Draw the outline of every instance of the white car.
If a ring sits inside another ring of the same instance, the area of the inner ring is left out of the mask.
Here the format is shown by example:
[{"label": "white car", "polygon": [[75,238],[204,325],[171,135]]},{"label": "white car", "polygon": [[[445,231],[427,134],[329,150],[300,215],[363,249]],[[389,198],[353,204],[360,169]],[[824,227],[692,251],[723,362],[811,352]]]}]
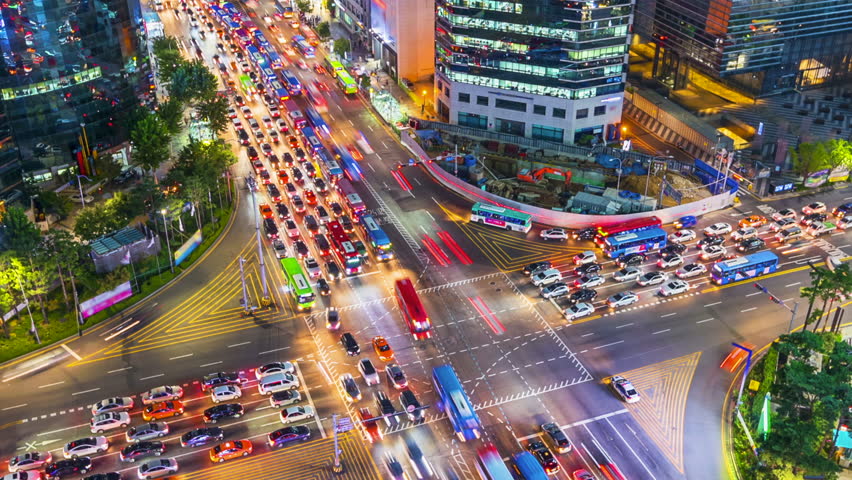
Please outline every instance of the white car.
[{"label": "white car", "polygon": [[623,377],[617,375],[612,377],[611,384],[616,393],[627,403],[635,403],[640,401],[640,396],[638,392],[632,384],[632,383]]},{"label": "white car", "polygon": [[566,230],[561,228],[554,228],[545,230],[540,233],[541,238],[547,240],[559,240],[564,241],[568,239],[568,234]]},{"label": "white car", "polygon": [[566,295],[570,292],[570,287],[563,282],[557,282],[546,286],[541,290],[541,294],[543,298],[547,299],[560,297]]},{"label": "white car", "polygon": [[574,264],[581,265],[590,263],[598,261],[596,255],[594,251],[584,251],[574,256],[573,259]]},{"label": "white car", "polygon": [[816,213],[825,213],[827,210],[826,204],[819,202],[814,202],[802,208],[802,213],[805,215]]},{"label": "white car", "polygon": [[11,473],[0,478],[0,480],[41,480],[42,478],[41,473],[36,471],[23,471],[15,473]]},{"label": "white car", "polygon": [[687,292],[689,288],[689,284],[682,280],[674,280],[662,286],[659,291],[660,295],[665,296],[671,296],[681,294]]},{"label": "white car", "polygon": [[623,282],[636,280],[642,275],[642,271],[636,267],[626,267],[619,270],[613,274],[613,279],[619,282]]},{"label": "white car", "polygon": [[368,386],[374,385],[378,385],[381,381],[377,370],[372,362],[368,357],[359,361],[358,369],[365,381]]},{"label": "white car", "polygon": [[289,127],[284,119],[280,118],[276,120],[276,128],[277,128],[279,132],[285,133],[289,131]]},{"label": "white car", "polygon": [[588,303],[580,302],[569,307],[565,309],[563,313],[566,319],[570,321],[592,314],[594,311],[594,307]]},{"label": "white car", "polygon": [[179,386],[161,386],[150,390],[142,394],[142,403],[145,405],[172,400],[181,399],[184,395],[183,389]]},{"label": "white car", "polygon": [[80,439],[67,443],[63,449],[63,455],[66,459],[79,457],[80,456],[90,456],[96,453],[106,452],[109,448],[109,442],[107,438],[103,436],[96,437],[88,437]]},{"label": "white car", "polygon": [[797,221],[793,218],[779,218],[769,225],[770,230],[774,232],[779,232],[779,231],[797,226]]},{"label": "white car", "polygon": [[238,399],[243,395],[239,386],[233,385],[223,385],[213,388],[211,391],[211,400],[215,403],[219,403],[223,401]]},{"label": "white car", "polygon": [[562,280],[562,274],[556,269],[551,268],[543,271],[532,276],[531,280],[533,285],[538,287],[542,287],[556,282]]},{"label": "white car", "polygon": [[248,120],[249,119],[253,118],[253,114],[250,107],[246,106],[242,106],[241,108],[240,106],[240,112],[244,119]]},{"label": "white car", "polygon": [[274,408],[278,408],[300,402],[302,399],[300,393],[296,390],[285,390],[276,392],[269,396],[270,405]]},{"label": "white car", "polygon": [[852,216],[844,216],[844,217],[834,222],[837,228],[842,229],[840,230],[845,230],[852,226]]},{"label": "white car", "polygon": [[700,258],[705,261],[722,257],[727,254],[726,248],[722,246],[718,245],[706,245],[701,248]]},{"label": "white car", "polygon": [[660,272],[649,272],[644,274],[637,278],[637,284],[641,286],[647,286],[660,284],[666,281],[668,277],[666,273]]},{"label": "white car", "polygon": [[681,265],[683,262],[683,257],[675,254],[676,255],[671,255],[666,257],[660,258],[657,263],[657,267],[665,269]]},{"label": "white car", "polygon": [[126,428],[131,422],[129,413],[124,411],[117,412],[113,411],[95,415],[90,421],[90,431],[93,433],[102,433],[109,430],[113,430],[119,428]]},{"label": "white car", "polygon": [[627,291],[623,292],[620,292],[611,296],[607,298],[607,303],[609,307],[614,308],[627,306],[637,302],[639,299],[638,295],[631,291]]},{"label": "white car", "polygon": [[736,230],[730,237],[734,242],[740,242],[744,240],[757,237],[758,233],[756,229],[752,227],[747,227]]},{"label": "white car", "polygon": [[782,230],[775,234],[775,238],[778,242],[783,243],[797,239],[802,237],[803,233],[801,229],[797,227]]},{"label": "white car", "polygon": [[581,288],[592,288],[600,285],[604,283],[605,281],[604,277],[596,274],[588,274],[590,275],[585,275],[576,280],[575,281],[575,286]]},{"label": "white car", "polygon": [[169,425],[165,422],[151,422],[132,427],[126,431],[125,436],[127,442],[137,442],[151,440],[163,437],[168,434],[170,430]]},{"label": "white car", "polygon": [[315,412],[311,406],[297,406],[285,409],[280,412],[280,418],[282,423],[285,424],[306,420],[315,417]]},{"label": "white car", "polygon": [[306,257],[303,261],[305,269],[308,274],[311,278],[318,278],[321,274],[321,269],[319,264],[315,258],[311,257]]},{"label": "white car", "polygon": [[295,374],[295,365],[290,362],[270,362],[254,369],[255,376],[259,380],[263,377],[277,373],[282,373]]},{"label": "white car", "polygon": [[130,397],[115,397],[102,400],[93,405],[91,409],[92,415],[96,415],[109,412],[118,411],[126,411],[132,409],[134,405],[134,400]]},{"label": "white car", "polygon": [[779,211],[773,213],[771,216],[773,220],[778,221],[784,219],[790,219],[796,222],[797,218],[797,214],[794,209],[786,208]]},{"label": "white car", "polygon": [[700,275],[706,273],[707,270],[704,264],[696,263],[690,263],[678,269],[674,274],[679,278],[689,278]]},{"label": "white car", "polygon": [[138,467],[137,475],[140,480],[159,478],[173,474],[177,472],[179,468],[178,463],[174,458],[169,458],[165,459],[156,459],[148,461]]},{"label": "white car", "polygon": [[52,454],[48,451],[42,452],[32,451],[14,457],[9,460],[8,465],[9,471],[13,473],[41,468],[52,462]]},{"label": "white car", "polygon": [[724,235],[730,233],[733,229],[731,225],[727,223],[721,222],[709,226],[704,229],[703,233],[708,236],[713,236]]},{"label": "white car", "polygon": [[271,118],[271,117],[264,115],[261,120],[261,122],[267,127],[265,128],[272,129],[273,127],[273,122]]},{"label": "white car", "polygon": [[694,230],[685,229],[681,229],[669,235],[669,241],[677,243],[682,243],[690,241],[695,240],[697,236]]}]

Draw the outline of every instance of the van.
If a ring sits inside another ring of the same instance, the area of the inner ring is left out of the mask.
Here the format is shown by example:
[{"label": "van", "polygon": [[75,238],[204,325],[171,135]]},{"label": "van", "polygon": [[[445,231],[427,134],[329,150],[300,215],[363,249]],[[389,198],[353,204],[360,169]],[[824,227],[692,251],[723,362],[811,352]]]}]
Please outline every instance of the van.
[{"label": "van", "polygon": [[269,375],[261,378],[258,384],[258,392],[264,395],[270,395],[273,393],[288,390],[293,390],[299,388],[299,382],[298,378],[291,374],[282,372]]},{"label": "van", "polygon": [[373,385],[378,385],[380,382],[379,374],[378,373],[370,359],[361,359],[358,365],[358,369],[365,381],[368,386]]},{"label": "van", "polygon": [[532,282],[534,286],[540,287],[548,285],[556,282],[563,279],[561,272],[559,270],[551,268],[539,273],[535,274],[532,278]]}]

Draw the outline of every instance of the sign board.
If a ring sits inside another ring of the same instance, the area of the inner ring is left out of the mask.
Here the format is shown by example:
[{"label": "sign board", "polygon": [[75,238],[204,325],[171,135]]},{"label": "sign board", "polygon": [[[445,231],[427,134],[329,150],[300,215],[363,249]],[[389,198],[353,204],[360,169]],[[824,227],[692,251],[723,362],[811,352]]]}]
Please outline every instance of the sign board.
[{"label": "sign board", "polygon": [[785,182],[776,184],[774,183],[770,183],[770,193],[776,194],[781,193],[788,191],[792,191],[794,188],[794,182]]},{"label": "sign board", "polygon": [[811,173],[805,180],[803,185],[807,188],[815,188],[820,186],[824,184],[828,180],[830,169],[826,169],[818,171]]},{"label": "sign board", "polygon": [[831,170],[828,177],[828,182],[846,181],[849,177],[850,172],[848,168],[841,165]]},{"label": "sign board", "polygon": [[191,254],[202,242],[202,230],[198,229],[174,254],[174,263],[176,267]]},{"label": "sign board", "polygon": [[80,303],[80,310],[82,318],[87,318],[119,302],[132,296],[132,291],[131,282],[127,281],[114,289],[103,293],[83,302]]},{"label": "sign board", "polygon": [[670,197],[675,200],[678,204],[682,204],[682,193],[675,189],[672,185],[667,182],[663,182],[663,194]]},{"label": "sign board", "polygon": [[336,425],[336,433],[343,433],[352,430],[353,426],[351,419],[348,417],[342,417],[337,420]]}]

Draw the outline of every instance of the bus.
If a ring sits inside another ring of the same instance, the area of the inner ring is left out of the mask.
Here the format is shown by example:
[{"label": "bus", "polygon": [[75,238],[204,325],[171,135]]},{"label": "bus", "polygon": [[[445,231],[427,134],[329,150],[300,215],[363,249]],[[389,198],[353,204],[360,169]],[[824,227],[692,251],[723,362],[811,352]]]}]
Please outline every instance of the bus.
[{"label": "bus", "polygon": [[387,235],[371,215],[364,215],[359,222],[364,232],[365,237],[369,240],[369,243],[377,257],[381,261],[387,261],[394,258],[394,253],[392,249],[392,243]]},{"label": "bus", "polygon": [[251,64],[255,66],[259,70],[261,70],[267,66],[266,61],[263,55],[257,47],[251,45],[245,48],[246,54]]},{"label": "bus", "polygon": [[302,140],[306,147],[309,147],[311,155],[317,153],[320,149],[324,148],[322,144],[313,129],[309,127],[304,127],[301,131]]},{"label": "bus", "polygon": [[304,38],[310,45],[315,47],[319,45],[319,39],[310,26],[306,25],[301,25],[300,30],[301,34]]},{"label": "bus", "polygon": [[227,2],[220,5],[220,6],[227,14],[233,18],[238,18],[241,16],[240,12],[233,3]]},{"label": "bus", "polygon": [[353,275],[361,272],[362,268],[361,258],[342,226],[338,221],[332,221],[327,224],[328,235],[338,259],[344,267],[345,272],[349,275]]},{"label": "bus", "polygon": [[775,254],[769,251],[762,251],[753,254],[722,261],[716,262],[711,269],[711,279],[715,284],[720,285],[765,275],[777,271],[779,259]]},{"label": "bus", "polygon": [[395,281],[395,294],[397,302],[403,317],[410,332],[416,340],[424,340],[431,337],[431,322],[410,279],[406,278]]},{"label": "bus", "polygon": [[304,127],[307,123],[306,119],[305,119],[295,101],[291,99],[284,103],[284,107],[288,112],[288,114],[296,129],[300,129]]},{"label": "bus", "polygon": [[470,402],[453,368],[449,365],[442,365],[432,368],[432,378],[436,393],[439,399],[439,406],[447,415],[456,434],[461,441],[467,441],[480,438],[481,423]]},{"label": "bus", "polygon": [[339,194],[343,200],[345,205],[353,216],[353,220],[357,221],[362,213],[366,210],[366,206],[360,196],[355,191],[349,180],[345,179],[341,179],[337,184]]},{"label": "bus", "polygon": [[667,243],[667,232],[660,228],[653,228],[640,231],[625,233],[605,238],[603,248],[605,253],[609,258],[616,259],[623,255],[633,253],[641,253],[664,248]]},{"label": "bus", "polygon": [[478,448],[476,461],[475,465],[481,479],[486,480],[509,480],[513,478],[510,472],[506,466],[496,448],[493,444],[488,444]]},{"label": "bus", "polygon": [[302,311],[311,309],[315,303],[315,294],[298,260],[290,257],[280,259],[280,264],[284,275],[285,281],[293,298],[297,305],[298,310]]},{"label": "bus", "polygon": [[245,74],[239,76],[240,87],[243,93],[247,97],[253,97],[257,92],[256,88],[253,82],[249,76]]},{"label": "bus", "polygon": [[546,472],[541,464],[532,453],[526,451],[517,453],[512,456],[514,470],[523,480],[545,480],[549,478]]},{"label": "bus", "polygon": [[283,84],[277,79],[266,83],[270,93],[274,95],[274,98],[277,98],[280,103],[288,101],[290,97],[289,92]]},{"label": "bus", "polygon": [[353,78],[345,71],[338,71],[336,75],[337,81],[342,91],[346,94],[355,94],[358,90],[357,85]]},{"label": "bus", "polygon": [[506,208],[494,206],[482,203],[477,203],[472,206],[470,221],[504,228],[507,230],[513,230],[528,233],[532,226],[531,215]]},{"label": "bus", "polygon": [[307,40],[303,36],[299,35],[292,36],[292,44],[295,49],[303,56],[307,59],[314,58],[315,56],[315,48],[309,44]]},{"label": "bus", "polygon": [[241,28],[241,26],[239,22],[234,20],[227,16],[223,18],[223,23],[227,26],[229,31],[233,32]]},{"label": "bus", "polygon": [[267,85],[267,86],[278,79],[277,75],[268,65],[261,69],[259,73],[263,83]]},{"label": "bus", "polygon": [[352,157],[350,153],[346,149],[335,146],[336,155],[341,161],[344,171],[349,179],[355,181],[360,180],[362,176],[362,173],[359,165]]},{"label": "bus", "polygon": [[654,216],[640,218],[624,221],[617,224],[597,227],[598,233],[595,240],[599,245],[603,245],[605,237],[631,232],[635,232],[655,228],[661,228],[662,222],[658,217]]},{"label": "bus", "polygon": [[317,87],[311,84],[312,85],[308,85],[305,91],[307,97],[311,105],[315,108],[317,112],[324,113],[328,111],[327,103],[325,99],[319,91]]},{"label": "bus", "polygon": [[234,37],[240,42],[240,46],[244,48],[252,44],[252,37],[248,31],[244,28],[239,28],[233,32]]},{"label": "bus", "polygon": [[337,73],[341,71],[346,71],[342,63],[336,60],[332,60],[331,58],[327,56],[324,61],[324,67],[332,77],[336,77]]},{"label": "bus", "polygon": [[275,51],[271,49],[267,51],[266,55],[270,65],[273,69],[278,70],[283,69],[285,65],[283,60],[281,56]]},{"label": "bus", "polygon": [[284,69],[281,73],[285,85],[287,86],[288,90],[292,96],[296,96],[301,94],[302,89],[302,85],[298,79],[291,71]]},{"label": "bus", "polygon": [[327,124],[322,117],[312,105],[308,105],[305,110],[305,114],[309,122],[314,128],[317,133],[324,138],[328,139],[330,135],[330,130]]},{"label": "bus", "polygon": [[332,183],[336,183],[343,178],[344,173],[342,169],[336,161],[331,156],[325,148],[318,151],[316,155],[319,160],[320,167],[323,172],[325,177],[329,179]]},{"label": "bus", "polygon": [[257,30],[258,31],[254,31],[254,39],[257,46],[262,53],[268,53],[271,49],[271,45],[261,31]]}]

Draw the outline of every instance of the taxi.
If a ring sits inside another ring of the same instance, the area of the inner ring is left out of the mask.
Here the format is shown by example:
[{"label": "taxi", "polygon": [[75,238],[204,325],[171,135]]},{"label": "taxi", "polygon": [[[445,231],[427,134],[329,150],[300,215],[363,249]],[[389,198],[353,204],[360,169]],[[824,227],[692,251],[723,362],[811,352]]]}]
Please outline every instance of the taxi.
[{"label": "taxi", "polygon": [[764,225],[767,223],[767,219],[765,217],[758,215],[751,215],[741,219],[738,223],[739,228],[751,227],[756,228]]},{"label": "taxi", "polygon": [[157,403],[146,406],[142,412],[142,416],[144,420],[149,422],[152,421],[180,415],[184,413],[184,406],[181,401],[175,400]]},{"label": "taxi", "polygon": [[385,338],[381,336],[377,336],[372,339],[373,347],[380,360],[387,362],[388,361],[392,361],[394,358],[394,351],[389,345]]},{"label": "taxi", "polygon": [[261,203],[259,207],[260,213],[261,214],[263,218],[272,218],[274,215],[273,211],[270,205],[265,203]]},{"label": "taxi", "polygon": [[216,446],[210,449],[209,454],[211,461],[219,463],[235,458],[248,456],[252,453],[253,447],[251,443],[247,438],[242,440],[230,441]]}]

